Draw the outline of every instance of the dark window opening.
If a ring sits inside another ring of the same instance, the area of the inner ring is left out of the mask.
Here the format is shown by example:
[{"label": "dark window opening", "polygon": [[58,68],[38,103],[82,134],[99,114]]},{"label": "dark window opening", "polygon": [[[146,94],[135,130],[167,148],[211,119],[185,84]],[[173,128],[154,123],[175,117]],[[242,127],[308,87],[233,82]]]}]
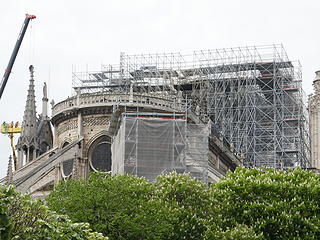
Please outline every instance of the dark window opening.
[{"label": "dark window opening", "polygon": [[92,146],[90,151],[90,155],[91,165],[94,170],[99,171],[106,172],[111,171],[112,160],[111,159],[111,146],[110,139],[106,136],[105,136],[96,140],[96,141]]},{"label": "dark window opening", "polygon": [[74,160],[72,159],[68,159],[70,160],[67,160],[62,163],[63,175],[67,177],[67,176],[71,175],[73,168],[73,164]]}]

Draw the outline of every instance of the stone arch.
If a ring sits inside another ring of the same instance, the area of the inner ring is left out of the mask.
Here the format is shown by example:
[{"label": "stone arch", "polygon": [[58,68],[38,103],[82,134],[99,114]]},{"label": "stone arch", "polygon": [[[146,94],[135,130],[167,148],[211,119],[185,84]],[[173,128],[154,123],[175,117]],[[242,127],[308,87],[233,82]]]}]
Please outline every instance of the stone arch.
[{"label": "stone arch", "polygon": [[88,155],[88,151],[90,147],[96,140],[102,136],[106,136],[110,138],[111,141],[111,136],[109,135],[107,131],[102,131],[100,132],[99,132],[92,136],[89,140],[85,146],[86,157],[90,157]]}]

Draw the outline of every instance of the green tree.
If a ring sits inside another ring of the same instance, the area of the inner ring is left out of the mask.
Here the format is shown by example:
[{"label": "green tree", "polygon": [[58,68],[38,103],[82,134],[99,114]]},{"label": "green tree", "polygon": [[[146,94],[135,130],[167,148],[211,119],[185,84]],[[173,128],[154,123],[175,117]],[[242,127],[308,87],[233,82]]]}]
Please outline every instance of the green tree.
[{"label": "green tree", "polygon": [[206,229],[206,221],[208,217],[209,194],[208,196],[207,186],[198,180],[193,178],[187,174],[170,173],[170,174],[159,176],[155,183],[155,197],[161,201],[165,207],[171,209],[171,213],[172,217],[169,220],[173,228],[172,234],[165,239],[201,239]]},{"label": "green tree", "polygon": [[1,232],[0,239],[19,239],[23,240],[44,239],[67,240],[107,240],[108,238],[99,233],[92,232],[87,223],[72,223],[70,219],[66,216],[59,215],[51,211],[39,200],[32,200],[29,196],[20,194],[14,191],[12,187],[0,187],[0,204],[3,210],[4,209],[3,213],[5,221],[9,227],[9,231],[2,231],[5,228],[1,228]]},{"label": "green tree", "polygon": [[14,194],[14,192],[13,188],[9,187],[1,187],[0,190],[0,240],[5,240],[10,239],[12,227],[12,225],[9,218],[8,211],[8,204],[10,203],[11,199]]},{"label": "green tree", "polygon": [[264,239],[276,240],[281,239],[320,239],[320,176],[304,170],[300,169],[285,171],[278,171],[270,169],[259,170],[253,169],[238,168],[235,172],[230,174],[219,182],[211,186],[210,191],[210,207],[211,223],[213,230],[217,226],[224,231],[235,228],[240,225],[246,226],[252,230],[258,235],[263,234]]},{"label": "green tree", "polygon": [[152,197],[154,193],[154,185],[143,178],[139,178],[129,175],[119,175],[113,176],[96,173],[92,173],[89,178],[77,181],[72,180],[63,182],[57,186],[47,199],[50,208],[59,212],[68,214],[73,221],[88,222],[94,230],[102,233],[108,236],[112,239],[128,239],[132,240],[137,239],[163,239],[173,230],[167,219],[170,215],[169,209],[164,208],[160,201]]},{"label": "green tree", "polygon": [[62,183],[56,187],[47,200],[50,208],[64,214],[68,214],[73,221],[89,222],[94,230],[105,234],[112,239],[175,239],[200,239],[206,230],[205,219],[208,218],[207,212],[209,196],[207,190],[207,186],[199,181],[185,174],[181,175],[174,173],[158,177],[155,183],[150,183],[146,179],[135,177],[131,175],[119,175],[113,176],[97,173],[93,173],[89,178],[78,181],[71,180]]},{"label": "green tree", "polygon": [[94,174],[85,180],[63,182],[54,190],[48,199],[49,206],[53,209],[69,215],[73,221],[89,222],[94,230],[104,233],[112,239],[197,239],[214,240],[218,239],[233,240],[306,239],[320,239],[320,176],[304,170],[298,169],[286,171],[279,171],[268,169],[261,170],[238,168],[234,173],[230,173],[219,182],[208,187],[197,180],[193,179],[188,175],[181,175],[174,173],[158,177],[155,183],[151,183],[142,178],[127,175],[121,176],[112,176],[101,174]]}]

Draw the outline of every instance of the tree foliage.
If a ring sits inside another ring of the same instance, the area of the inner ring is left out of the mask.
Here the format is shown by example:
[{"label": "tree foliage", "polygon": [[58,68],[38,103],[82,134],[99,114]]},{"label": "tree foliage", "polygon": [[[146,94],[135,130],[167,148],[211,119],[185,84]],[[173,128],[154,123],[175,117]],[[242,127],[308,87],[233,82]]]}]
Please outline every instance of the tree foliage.
[{"label": "tree foliage", "polygon": [[208,197],[205,185],[187,175],[180,175],[173,173],[168,175],[160,176],[155,183],[151,183],[144,179],[135,177],[130,175],[119,175],[113,176],[94,173],[87,180],[73,181],[73,180],[62,183],[54,190],[47,200],[50,207],[55,210],[69,215],[73,221],[80,221],[89,222],[94,230],[101,232],[113,239],[184,239],[200,239],[206,227],[199,220],[203,215],[207,205]]},{"label": "tree foliage", "polygon": [[73,221],[88,222],[93,230],[101,232],[112,239],[171,239],[238,240],[245,239],[249,240],[290,239],[320,239],[320,177],[310,172],[299,169],[284,171],[277,171],[269,169],[262,170],[238,168],[234,173],[230,173],[218,183],[207,186],[187,175],[181,175],[174,173],[158,177],[155,183],[151,183],[144,179],[135,177],[129,175],[115,176],[100,174],[92,174],[89,179],[77,181],[72,180],[64,182],[57,186],[47,200],[50,208],[64,214],[68,214]]},{"label": "tree foliage", "polygon": [[170,212],[163,208],[160,202],[152,198],[154,190],[154,185],[142,178],[138,178],[128,175],[121,175],[113,176],[96,173],[91,175],[89,178],[77,181],[72,180],[61,183],[49,197],[47,200],[50,207],[58,212],[68,214],[73,221],[89,222],[94,230],[103,233],[113,239],[161,239],[173,230],[167,222],[167,217]]},{"label": "tree foliage", "polygon": [[[252,169],[238,168],[234,173],[230,174],[218,183],[213,185],[210,189],[210,206],[213,226],[218,224],[223,230],[235,228],[240,225],[244,225],[250,227],[256,234],[263,234],[264,239],[276,240],[281,239],[318,239],[320,232],[320,176],[304,170],[299,169],[284,171],[278,171],[271,169],[258,170]],[[215,218],[220,215],[220,219]]]},{"label": "tree foliage", "polygon": [[155,198],[161,201],[163,207],[171,210],[171,219],[168,219],[173,229],[172,234],[165,239],[201,239],[206,228],[204,219],[208,218],[207,212],[209,196],[206,185],[199,181],[192,178],[188,175],[182,174],[172,173],[167,175],[159,176],[155,184]]},{"label": "tree foliage", "polygon": [[85,223],[72,223],[69,217],[57,214],[51,210],[39,200],[32,200],[29,196],[20,194],[14,191],[13,187],[0,187],[0,203],[2,215],[1,222],[0,239],[19,239],[23,240],[40,239],[71,240],[107,240],[108,238],[99,233],[94,232],[89,228],[89,224]]},{"label": "tree foliage", "polygon": [[9,218],[8,211],[9,211],[8,208],[9,202],[10,204],[11,197],[14,193],[13,189],[11,188],[6,188],[4,187],[0,189],[0,238],[1,240],[5,240],[10,239],[12,229],[12,225]]}]

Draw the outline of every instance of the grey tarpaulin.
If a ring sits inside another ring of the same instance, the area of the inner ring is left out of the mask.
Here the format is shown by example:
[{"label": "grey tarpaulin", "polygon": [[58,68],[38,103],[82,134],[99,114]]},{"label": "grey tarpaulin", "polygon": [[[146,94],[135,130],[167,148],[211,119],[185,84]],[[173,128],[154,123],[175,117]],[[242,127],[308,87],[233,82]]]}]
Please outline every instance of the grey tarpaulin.
[{"label": "grey tarpaulin", "polygon": [[113,141],[112,148],[112,174],[121,174],[128,173],[138,176],[142,176],[152,181],[159,175],[165,173],[173,171],[182,172],[189,172],[194,176],[206,182],[208,159],[208,129],[206,125],[193,125],[187,124],[186,120],[182,118],[175,118],[131,116],[124,116],[122,120],[120,128],[116,136]]}]

